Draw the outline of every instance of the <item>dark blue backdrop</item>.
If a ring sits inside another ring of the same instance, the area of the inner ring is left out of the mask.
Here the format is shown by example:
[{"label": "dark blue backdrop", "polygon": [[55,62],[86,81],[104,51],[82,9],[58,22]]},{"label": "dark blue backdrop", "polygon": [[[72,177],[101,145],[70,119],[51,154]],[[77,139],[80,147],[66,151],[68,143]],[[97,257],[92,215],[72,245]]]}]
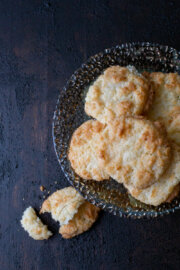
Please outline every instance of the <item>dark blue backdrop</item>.
[{"label": "dark blue backdrop", "polygon": [[[59,92],[73,71],[90,56],[104,49],[123,42],[140,41],[149,41],[171,46],[180,50],[180,1],[142,0],[101,0],[97,1],[89,0],[59,0],[55,1],[29,0],[0,0],[0,7],[0,269],[5,270],[23,269],[30,270],[87,270],[139,270],[180,269],[180,212],[162,218],[151,220],[137,220],[121,219],[103,212],[98,221],[90,231],[71,240],[64,240],[57,234],[49,240],[37,242],[28,237],[27,233],[22,230],[19,223],[23,210],[30,204],[38,209],[43,200],[43,194],[38,188],[42,184],[51,192],[68,184],[58,164],[53,147],[51,133],[51,126],[53,113]],[[52,222],[47,214],[43,219],[49,223],[52,230],[57,233],[58,229],[57,224]]]}]

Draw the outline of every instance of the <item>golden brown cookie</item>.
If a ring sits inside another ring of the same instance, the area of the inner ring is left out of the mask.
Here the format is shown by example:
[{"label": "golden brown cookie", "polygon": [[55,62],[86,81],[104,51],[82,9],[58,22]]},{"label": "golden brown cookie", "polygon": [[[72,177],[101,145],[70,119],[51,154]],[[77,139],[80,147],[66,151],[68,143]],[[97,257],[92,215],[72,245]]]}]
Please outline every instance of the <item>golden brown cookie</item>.
[{"label": "golden brown cookie", "polygon": [[79,208],[78,212],[74,215],[73,219],[69,221],[67,225],[65,225],[61,226],[59,231],[63,238],[69,239],[86,231],[91,227],[96,220],[98,216],[98,214],[100,210],[99,208],[93,205],[88,202],[84,202]]},{"label": "golden brown cookie", "polygon": [[176,143],[180,145],[180,76],[176,73],[163,73],[159,72],[147,73],[143,73],[153,86],[155,93],[153,102],[148,111],[147,115],[148,119],[153,120],[161,120],[164,124],[167,130],[168,136]]},{"label": "golden brown cookie", "polygon": [[175,186],[173,190],[168,197],[166,201],[166,202],[171,203],[173,199],[177,197],[179,195],[180,189],[180,184],[176,185],[178,186]]},{"label": "golden brown cookie", "polygon": [[160,178],[157,182],[153,184],[149,187],[145,189],[139,189],[135,188],[131,185],[124,184],[132,196],[138,200],[146,204],[154,205],[155,206],[159,205],[164,202],[169,201],[173,199],[175,195],[177,195],[179,191],[180,175],[180,147],[176,145],[173,145],[173,153],[171,163],[168,169]]},{"label": "golden brown cookie", "polygon": [[24,212],[21,220],[21,224],[25,231],[27,231],[30,237],[31,237],[35,240],[41,240],[48,239],[51,235],[52,237],[52,232],[49,231],[46,225],[43,224],[39,217],[38,218],[33,208],[32,207],[28,207]]},{"label": "golden brown cookie", "polygon": [[106,179],[110,178],[109,177],[104,171],[104,169],[99,167],[95,153],[94,146],[94,142],[99,134],[101,133],[105,126],[99,122],[95,120],[89,120],[81,125],[73,134],[70,144],[68,156],[69,159],[72,167],[78,175],[85,179],[93,179],[99,181]]},{"label": "golden brown cookie", "polygon": [[62,189],[55,192],[45,200],[42,206],[40,213],[50,212],[54,220],[59,222],[61,226],[60,227],[59,231],[63,238],[71,238],[79,234],[80,234],[89,229],[96,220],[98,216],[99,208],[95,206],[84,200],[84,198],[72,187],[69,187]]},{"label": "golden brown cookie", "polygon": [[130,66],[128,67],[112,66],[107,68],[103,74],[97,78],[97,79],[89,89],[86,97],[85,108],[86,113],[99,121],[103,123],[107,123],[122,115],[138,115],[142,114],[146,110],[147,110],[151,102],[153,93],[151,85],[148,81],[143,75],[139,74],[135,68]]},{"label": "golden brown cookie", "polygon": [[72,187],[69,187],[62,189],[55,192],[46,199],[43,203],[41,208],[40,213],[49,212],[52,216],[54,220],[59,222],[61,224],[59,225],[67,224],[74,216],[78,211],[79,206],[85,202],[84,198]]},{"label": "golden brown cookie", "polygon": [[156,182],[166,169],[170,163],[171,151],[170,147],[163,129],[160,123],[154,123],[141,117],[121,117],[113,121],[106,126],[101,134],[95,144],[96,154],[98,159],[99,165],[104,169],[106,173],[119,182],[122,183],[130,184],[137,188],[145,188]]}]

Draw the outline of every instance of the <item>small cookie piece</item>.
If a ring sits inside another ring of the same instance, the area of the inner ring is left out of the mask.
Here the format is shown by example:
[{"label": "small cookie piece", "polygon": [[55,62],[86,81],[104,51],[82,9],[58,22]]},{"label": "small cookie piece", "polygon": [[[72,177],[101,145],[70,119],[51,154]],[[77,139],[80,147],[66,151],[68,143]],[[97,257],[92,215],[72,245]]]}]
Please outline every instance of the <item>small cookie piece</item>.
[{"label": "small cookie piece", "polygon": [[59,232],[62,236],[63,238],[68,239],[80,234],[88,230],[93,224],[96,220],[98,216],[98,214],[100,210],[99,208],[93,205],[88,202],[84,202],[79,208],[77,213],[74,215],[73,219],[69,221],[67,225],[64,225],[60,227]]},{"label": "small cookie piece", "polygon": [[70,144],[68,156],[69,159],[72,167],[78,175],[85,179],[91,179],[99,181],[110,178],[109,177],[106,173],[105,173],[103,169],[99,168],[94,148],[94,140],[95,142],[97,136],[101,133],[105,126],[99,122],[95,120],[89,120],[81,125],[73,134]]},{"label": "small cookie piece", "polygon": [[148,111],[147,114],[148,119],[153,120],[161,120],[164,124],[167,130],[168,136],[176,143],[180,145],[180,76],[176,73],[163,73],[159,72],[147,73],[143,73],[153,86],[155,93],[153,102]]},{"label": "small cookie piece", "polygon": [[152,100],[153,91],[151,85],[145,77],[136,71],[135,67],[130,66],[126,67],[116,66],[111,66],[105,70],[103,74],[97,78],[97,79],[89,89],[85,101],[85,112],[94,118],[103,123],[107,123],[122,115],[138,115],[142,114],[146,110],[147,110]]},{"label": "small cookie piece", "polygon": [[36,240],[41,240],[48,239],[51,235],[52,237],[52,232],[49,231],[46,225],[43,224],[39,217],[38,218],[33,208],[32,207],[28,207],[24,212],[21,220],[21,224],[24,229],[24,230],[28,232],[29,236]]},{"label": "small cookie piece", "polygon": [[151,185],[159,179],[159,178],[164,172],[170,163],[171,149],[160,123],[154,123],[142,117],[121,117],[108,124],[99,137],[95,144],[96,153],[99,164],[105,171],[109,175],[120,183],[130,184],[137,188],[145,188]]},{"label": "small cookie piece", "polygon": [[180,149],[177,145],[173,145],[173,155],[171,163],[167,171],[162,175],[158,181],[149,187],[145,189],[139,189],[135,188],[131,185],[129,185],[125,184],[125,186],[133,197],[138,200],[146,204],[157,206],[164,202],[169,201],[173,199],[175,195],[177,195],[179,191],[180,175]]},{"label": "small cookie piece", "polygon": [[66,188],[59,190],[55,192],[44,201],[41,208],[40,213],[44,213],[47,212],[51,213],[52,217],[55,221],[59,221],[60,225],[68,224],[69,220],[71,220],[78,211],[79,206],[85,202],[84,198],[72,187],[66,187]]}]

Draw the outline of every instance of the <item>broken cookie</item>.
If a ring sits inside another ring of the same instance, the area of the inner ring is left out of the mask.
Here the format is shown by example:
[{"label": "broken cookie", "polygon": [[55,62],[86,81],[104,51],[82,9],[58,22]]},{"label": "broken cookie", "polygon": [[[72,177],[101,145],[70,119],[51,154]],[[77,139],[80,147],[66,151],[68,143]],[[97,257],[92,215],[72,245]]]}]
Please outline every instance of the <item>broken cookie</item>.
[{"label": "broken cookie", "polygon": [[60,229],[59,231],[63,238],[71,238],[88,230],[93,224],[96,220],[98,216],[99,208],[95,206],[84,200],[84,199],[75,189],[71,187],[66,188],[62,189],[55,192],[45,200],[42,206],[40,213],[50,212],[54,220],[58,221],[60,224]]},{"label": "broken cookie", "polygon": [[52,237],[52,232],[49,231],[46,225],[43,224],[39,217],[38,218],[35,211],[32,207],[28,207],[24,212],[21,220],[21,224],[24,229],[24,230],[28,232],[29,236],[36,240],[41,240],[48,239],[51,235]]},{"label": "broken cookie", "polygon": [[77,213],[74,215],[73,219],[68,222],[68,224],[60,226],[59,232],[62,236],[62,237],[67,239],[71,238],[88,230],[93,224],[96,220],[100,209],[97,207],[85,201],[79,208]]}]

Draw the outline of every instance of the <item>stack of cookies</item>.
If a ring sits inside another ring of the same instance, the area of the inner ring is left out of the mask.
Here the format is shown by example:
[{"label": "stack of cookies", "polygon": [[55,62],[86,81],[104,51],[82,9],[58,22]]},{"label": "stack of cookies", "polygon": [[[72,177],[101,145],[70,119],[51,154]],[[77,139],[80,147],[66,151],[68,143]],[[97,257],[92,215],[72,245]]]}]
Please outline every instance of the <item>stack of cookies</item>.
[{"label": "stack of cookies", "polygon": [[150,73],[145,72],[141,74],[132,66],[125,67],[113,66],[105,70],[89,88],[85,101],[85,112],[94,119],[88,121],[82,124],[73,134],[70,144],[68,156],[72,167],[78,175],[87,180],[95,180],[100,181],[112,178],[125,186],[130,194],[138,200],[144,203],[156,206],[164,202],[169,202],[178,195],[179,191],[180,175],[180,76],[175,73],[170,73],[166,74],[158,72]]}]

